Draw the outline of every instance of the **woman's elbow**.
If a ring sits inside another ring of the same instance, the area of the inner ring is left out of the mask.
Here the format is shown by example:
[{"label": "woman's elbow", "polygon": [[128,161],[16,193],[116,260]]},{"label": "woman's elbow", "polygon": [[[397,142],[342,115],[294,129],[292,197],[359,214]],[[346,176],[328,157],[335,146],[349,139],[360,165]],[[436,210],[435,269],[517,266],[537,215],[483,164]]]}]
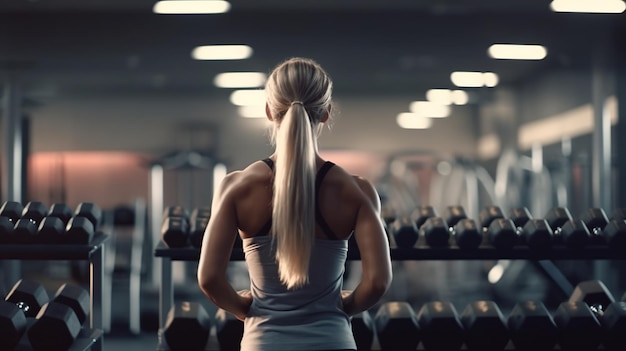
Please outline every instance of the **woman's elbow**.
[{"label": "woman's elbow", "polygon": [[208,296],[211,296],[213,292],[216,288],[217,286],[218,278],[216,275],[212,274],[206,274],[208,273],[203,274],[199,273],[197,277],[199,287],[204,294]]}]

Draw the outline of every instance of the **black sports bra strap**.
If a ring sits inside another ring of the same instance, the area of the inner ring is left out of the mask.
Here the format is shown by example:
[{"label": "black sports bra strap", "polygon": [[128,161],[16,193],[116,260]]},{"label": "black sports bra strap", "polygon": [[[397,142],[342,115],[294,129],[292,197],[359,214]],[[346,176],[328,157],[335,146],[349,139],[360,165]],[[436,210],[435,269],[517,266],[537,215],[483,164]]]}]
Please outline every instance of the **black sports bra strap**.
[{"label": "black sports bra strap", "polygon": [[316,216],[316,220],[318,224],[322,229],[329,239],[338,240],[338,238],[324,219],[321,213],[319,206],[319,191],[322,182],[327,173],[335,164],[327,160],[320,169],[316,177],[316,184],[315,188],[316,196],[315,208]]},{"label": "black sports bra strap", "polygon": [[273,160],[269,158],[266,158],[262,160],[263,162],[267,164],[270,169],[273,170],[274,168],[274,164]]}]

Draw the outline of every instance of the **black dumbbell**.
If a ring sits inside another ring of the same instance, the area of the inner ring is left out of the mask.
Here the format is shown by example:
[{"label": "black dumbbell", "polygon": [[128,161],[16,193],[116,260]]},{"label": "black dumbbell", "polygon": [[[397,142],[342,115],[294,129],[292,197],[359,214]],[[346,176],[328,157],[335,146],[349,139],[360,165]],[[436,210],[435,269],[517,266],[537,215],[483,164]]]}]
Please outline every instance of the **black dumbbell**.
[{"label": "black dumbbell", "polygon": [[553,238],[553,232],[547,221],[544,219],[529,219],[523,227],[520,233],[520,235],[524,242],[530,249],[540,251],[545,251],[552,248]]},{"label": "black dumbbell", "polygon": [[200,248],[201,246],[205,231],[209,221],[211,213],[211,207],[196,207],[191,213],[189,220],[190,221],[189,240],[193,247]]},{"label": "black dumbbell", "polygon": [[420,341],[421,336],[419,323],[414,310],[409,303],[402,301],[390,301],[382,304],[378,309],[374,318],[374,323],[378,341],[382,350],[388,350],[401,351],[407,350],[415,351]]},{"label": "black dumbbell", "polygon": [[243,322],[231,314],[220,308],[215,314],[215,322],[217,339],[221,350],[226,351],[237,351],[240,349],[240,345],[243,335]]},{"label": "black dumbbell", "polygon": [[587,227],[591,235],[590,243],[598,245],[606,245],[606,240],[602,234],[604,229],[609,222],[608,217],[604,209],[600,208],[589,208],[579,217]]},{"label": "black dumbbell", "polygon": [[521,230],[527,222],[533,218],[529,211],[527,207],[515,207],[510,210],[509,217],[513,222],[518,231],[522,231]]},{"label": "black dumbbell", "polygon": [[102,211],[99,206],[94,203],[90,202],[80,202],[74,212],[73,217],[86,217],[93,225],[95,231],[98,227],[102,219]]},{"label": "black dumbbell", "polygon": [[603,233],[605,240],[610,248],[617,250],[622,250],[626,248],[626,220],[625,216],[626,208],[617,208],[612,214],[609,221],[605,227]]},{"label": "black dumbbell", "polygon": [[460,249],[469,250],[478,248],[483,241],[483,237],[481,228],[479,228],[474,220],[469,218],[465,218],[458,221],[454,227],[453,230],[455,241],[457,245]]},{"label": "black dumbbell", "polygon": [[14,225],[10,218],[0,216],[0,243],[9,243],[11,242],[13,233]]},{"label": "black dumbbell", "polygon": [[600,319],[600,322],[604,332],[602,344],[608,350],[626,350],[626,338],[623,337],[626,335],[626,302],[621,301],[617,301],[610,304],[606,309]]},{"label": "black dumbbell", "polygon": [[555,242],[558,244],[563,244],[569,248],[578,249],[582,248],[588,244],[590,239],[590,234],[588,229],[582,220],[573,218],[569,210],[564,207],[554,207],[548,211],[544,217],[554,232]]},{"label": "black dumbbell", "polygon": [[557,339],[561,350],[596,350],[601,342],[601,334],[602,330],[598,320],[587,304],[582,301],[565,301],[560,304],[553,315],[554,320],[557,327]]},{"label": "black dumbbell", "polygon": [[500,207],[496,206],[484,206],[479,215],[480,224],[483,230],[487,232],[487,237],[490,244],[497,249],[502,250],[508,250],[514,247],[518,240],[518,235],[515,225],[511,219],[505,218]]},{"label": "black dumbbell", "polygon": [[43,218],[47,215],[48,209],[42,202],[38,201],[32,201],[27,203],[24,207],[22,214],[22,219],[28,219],[33,221],[37,226]]},{"label": "black dumbbell", "polygon": [[363,311],[351,317],[351,326],[353,335],[358,351],[367,351],[371,350],[375,334],[374,320],[371,315],[368,311]]},{"label": "black dumbbell", "polygon": [[81,330],[86,321],[89,314],[90,300],[90,296],[86,290],[76,285],[65,283],[58,288],[52,300],[42,307],[31,327],[27,331],[28,339],[33,350],[38,351],[42,350],[61,351],[67,350],[71,347]]},{"label": "black dumbbell", "polygon": [[38,236],[38,228],[36,223],[29,219],[19,218],[15,224],[11,237],[13,243],[25,244],[29,244],[38,241],[37,234]]},{"label": "black dumbbell", "polygon": [[0,217],[4,217],[9,218],[11,222],[15,223],[19,219],[21,218],[23,211],[24,207],[20,202],[12,201],[5,201],[0,208]]},{"label": "black dumbbell", "polygon": [[161,231],[161,237],[163,242],[170,248],[177,248],[189,246],[189,213],[183,206],[170,206],[165,209]]},{"label": "black dumbbell", "polygon": [[61,236],[63,237],[62,243],[70,244],[85,245],[89,244],[93,238],[95,234],[95,227],[92,221],[88,217],[82,216],[73,216],[68,222],[65,229],[65,235]]},{"label": "black dumbbell", "polygon": [[6,301],[17,305],[24,313],[26,317],[36,317],[39,312],[44,305],[49,302],[49,297],[47,292],[42,285],[32,280],[26,279],[21,279],[15,283],[5,298]]},{"label": "black dumbbell", "polygon": [[1,340],[2,346],[8,350],[13,350],[17,345],[27,329],[27,320],[24,313],[16,304],[2,300],[0,300],[0,331],[2,336]]},{"label": "black dumbbell", "polygon": [[45,244],[51,244],[67,242],[67,239],[65,238],[66,232],[66,225],[61,218],[52,216],[48,216],[43,218],[38,227],[38,231],[37,242]]},{"label": "black dumbbell", "polygon": [[58,218],[63,221],[64,227],[73,216],[73,212],[71,208],[67,205],[63,203],[53,203],[50,208],[47,215],[49,217],[54,217]]},{"label": "black dumbbell", "polygon": [[[431,206],[419,206],[414,209],[410,215],[411,219],[413,220],[415,224],[418,229],[425,223],[427,219],[433,217],[437,217],[438,214],[435,208]],[[396,218],[397,220],[397,215]]]},{"label": "black dumbbell", "polygon": [[557,340],[557,327],[550,313],[542,302],[538,301],[525,301],[516,304],[510,314],[507,321],[510,337],[516,349],[523,350],[552,350],[556,344]]},{"label": "black dumbbell", "polygon": [[465,345],[470,350],[503,350],[510,338],[504,317],[496,302],[484,300],[469,303],[460,315],[460,319],[465,331]]},{"label": "black dumbbell", "polygon": [[393,207],[386,205],[381,207],[381,217],[383,221],[387,226],[390,224],[397,218],[398,214],[396,210]]},{"label": "black dumbbell", "polygon": [[395,241],[397,247],[408,248],[413,247],[416,243],[419,238],[419,232],[415,222],[411,218],[407,216],[399,216],[390,226],[389,230]]},{"label": "black dumbbell", "polygon": [[204,350],[210,335],[211,323],[210,316],[201,304],[195,302],[183,301],[174,304],[168,313],[166,323],[163,332],[164,338],[170,350],[174,351],[179,350]]},{"label": "black dumbbell", "polygon": [[425,304],[421,307],[417,315],[418,323],[422,334],[421,339],[423,347],[427,350],[459,350],[464,342],[464,331],[457,312],[453,304],[445,301],[433,301]]},{"label": "black dumbbell", "polygon": [[429,217],[419,229],[419,233],[423,236],[427,244],[431,247],[443,247],[448,246],[450,237],[450,230],[448,225],[445,220],[441,217]]}]

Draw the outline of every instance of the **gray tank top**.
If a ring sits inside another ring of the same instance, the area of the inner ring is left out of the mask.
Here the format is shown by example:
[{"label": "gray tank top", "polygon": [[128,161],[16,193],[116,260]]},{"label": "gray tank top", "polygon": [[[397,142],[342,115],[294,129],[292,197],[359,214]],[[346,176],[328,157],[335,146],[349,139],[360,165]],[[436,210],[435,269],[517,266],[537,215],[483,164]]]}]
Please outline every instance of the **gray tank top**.
[{"label": "gray tank top", "polygon": [[345,314],[341,308],[341,294],[345,261],[348,249],[346,240],[336,240],[316,239],[311,258],[308,284],[299,289],[289,290],[281,283],[275,258],[275,252],[271,236],[260,236],[243,239],[243,247],[250,277],[253,302],[244,323],[244,333],[241,345],[241,351],[282,351],[356,349],[349,316]]},{"label": "gray tank top", "polygon": [[[241,351],[292,351],[356,349],[349,316],[341,309],[341,294],[345,264],[348,249],[347,240],[338,240],[321,215],[320,209],[316,207],[316,220],[328,237],[334,240],[316,239],[312,249],[309,274],[309,283],[299,289],[289,290],[281,283],[275,258],[275,247],[269,234],[271,219],[255,237],[243,239],[243,248],[250,278],[253,301],[244,323],[244,333],[241,344]],[[327,161],[316,175],[316,196],[326,172],[334,165]],[[265,158],[264,162],[273,170],[273,161]]]}]

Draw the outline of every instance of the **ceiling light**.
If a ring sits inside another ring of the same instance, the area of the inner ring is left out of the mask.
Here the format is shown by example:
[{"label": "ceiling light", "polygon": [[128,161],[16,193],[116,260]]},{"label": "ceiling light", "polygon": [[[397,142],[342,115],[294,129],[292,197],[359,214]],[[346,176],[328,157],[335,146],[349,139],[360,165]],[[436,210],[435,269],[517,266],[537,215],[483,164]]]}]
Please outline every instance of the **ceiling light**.
[{"label": "ceiling light", "polygon": [[449,116],[450,112],[450,107],[446,105],[441,104],[428,101],[415,101],[410,103],[410,111],[415,114],[422,117],[431,118],[444,118]]},{"label": "ceiling light", "polygon": [[238,106],[248,106],[252,105],[259,106],[264,106],[266,101],[265,91],[262,89],[252,89],[250,90],[236,90],[231,93],[230,98],[231,103]]},{"label": "ceiling light", "polygon": [[460,87],[484,87],[482,86],[493,87],[498,84],[498,78],[497,74],[490,72],[470,72],[458,71],[452,73],[450,77],[453,84]]},{"label": "ceiling light", "polygon": [[406,112],[397,115],[396,119],[397,123],[401,128],[408,129],[426,129],[430,128],[432,124],[432,120],[414,113]]},{"label": "ceiling light", "polygon": [[488,54],[491,58],[498,59],[523,60],[541,60],[545,58],[547,54],[546,48],[540,45],[529,45],[507,44],[493,44],[488,49]]},{"label": "ceiling light", "polygon": [[468,104],[469,98],[466,92],[462,90],[436,89],[429,89],[426,93],[426,97],[428,101],[439,104],[444,105],[449,105],[453,104],[458,105],[463,105]]},{"label": "ceiling light", "polygon": [[240,106],[238,107],[238,111],[240,116],[246,118],[262,118],[266,117],[265,110],[264,106],[256,105],[250,105],[248,106]]},{"label": "ceiling light", "polygon": [[624,1],[620,0],[553,0],[550,5],[551,10],[555,12],[567,12],[590,13],[623,13],[626,9],[626,5]]},{"label": "ceiling light", "polygon": [[193,59],[200,60],[229,60],[246,59],[252,56],[253,51],[252,48],[246,45],[208,45],[204,46],[199,46],[193,49],[191,55]]},{"label": "ceiling light", "polygon": [[216,14],[228,12],[231,6],[228,1],[214,0],[209,0],[205,1],[201,0],[184,1],[157,1],[153,7],[153,12],[157,14]]},{"label": "ceiling light", "polygon": [[266,74],[259,72],[228,72],[224,73],[221,73],[215,76],[214,81],[215,86],[222,88],[256,88],[261,87],[265,84],[266,78]]}]

